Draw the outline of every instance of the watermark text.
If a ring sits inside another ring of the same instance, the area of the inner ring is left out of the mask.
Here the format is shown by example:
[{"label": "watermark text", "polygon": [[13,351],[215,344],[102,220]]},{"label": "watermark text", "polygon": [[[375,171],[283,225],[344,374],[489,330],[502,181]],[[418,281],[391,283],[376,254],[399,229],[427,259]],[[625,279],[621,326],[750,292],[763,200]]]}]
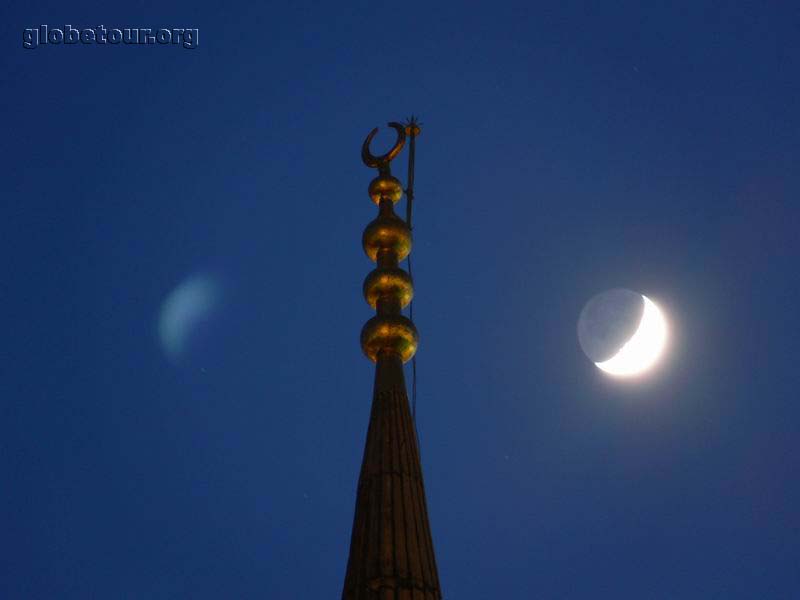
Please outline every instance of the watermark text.
[{"label": "watermark text", "polygon": [[68,24],[61,28],[42,25],[37,28],[26,28],[23,32],[23,47],[27,49],[35,49],[41,45],[82,44],[169,44],[178,45],[184,48],[195,49],[199,44],[199,30],[195,28],[107,28],[102,25],[92,28],[76,28]]}]

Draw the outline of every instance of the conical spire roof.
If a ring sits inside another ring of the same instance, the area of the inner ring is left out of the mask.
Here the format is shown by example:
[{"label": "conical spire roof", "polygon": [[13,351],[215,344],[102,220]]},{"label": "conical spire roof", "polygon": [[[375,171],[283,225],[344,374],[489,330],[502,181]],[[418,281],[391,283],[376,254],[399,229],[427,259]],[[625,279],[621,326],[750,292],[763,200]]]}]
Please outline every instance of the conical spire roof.
[{"label": "conical spire roof", "polygon": [[439,600],[441,595],[427,511],[417,440],[409,407],[401,359],[395,355],[388,355],[377,360],[373,400],[365,449],[359,480],[351,544],[342,600]]}]

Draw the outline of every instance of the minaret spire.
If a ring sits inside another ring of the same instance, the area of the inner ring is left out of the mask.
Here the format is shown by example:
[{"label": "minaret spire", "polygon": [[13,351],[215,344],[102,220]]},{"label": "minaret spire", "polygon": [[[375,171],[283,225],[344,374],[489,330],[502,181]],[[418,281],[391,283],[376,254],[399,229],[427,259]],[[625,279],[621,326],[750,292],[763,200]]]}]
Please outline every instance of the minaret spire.
[{"label": "minaret spire", "polygon": [[[400,312],[411,300],[414,291],[411,276],[398,265],[410,252],[412,239],[409,225],[395,214],[393,206],[402,198],[403,189],[399,180],[391,175],[390,162],[402,151],[408,129],[402,124],[392,122],[388,125],[397,131],[397,141],[388,153],[375,158],[368,148],[378,128],[368,135],[362,148],[362,160],[367,166],[379,170],[369,186],[369,195],[379,208],[379,216],[366,227],[362,239],[363,250],[378,265],[364,280],[363,290],[365,299],[377,312],[365,325],[361,333],[361,345],[365,354],[377,364],[372,406],[363,460],[359,479],[350,550],[342,600],[441,600],[441,595],[428,517],[416,434],[410,411],[402,364],[412,358],[417,349],[418,335],[414,323]],[[408,128],[413,137],[420,132],[418,125],[413,119]]]}]

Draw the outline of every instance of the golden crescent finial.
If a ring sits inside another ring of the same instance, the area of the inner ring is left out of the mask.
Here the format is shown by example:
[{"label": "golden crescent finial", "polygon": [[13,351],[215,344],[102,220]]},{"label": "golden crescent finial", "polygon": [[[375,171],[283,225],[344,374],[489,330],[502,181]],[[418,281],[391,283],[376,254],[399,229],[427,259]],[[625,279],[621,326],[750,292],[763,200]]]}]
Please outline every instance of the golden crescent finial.
[{"label": "golden crescent finial", "polygon": [[364,142],[362,148],[362,160],[366,166],[380,170],[388,168],[389,164],[400,152],[404,146],[406,138],[406,129],[404,125],[396,122],[389,122],[388,126],[396,130],[397,134],[397,139],[393,147],[385,154],[377,157],[372,154],[369,147],[372,140],[378,131],[378,128],[374,128],[367,137]]}]

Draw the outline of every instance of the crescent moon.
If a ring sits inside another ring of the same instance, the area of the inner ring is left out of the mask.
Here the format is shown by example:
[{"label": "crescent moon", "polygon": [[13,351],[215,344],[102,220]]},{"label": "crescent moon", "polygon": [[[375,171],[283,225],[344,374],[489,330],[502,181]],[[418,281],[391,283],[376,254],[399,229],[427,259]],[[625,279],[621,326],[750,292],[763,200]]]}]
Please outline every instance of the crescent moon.
[{"label": "crescent moon", "polygon": [[633,335],[614,356],[607,360],[594,363],[598,368],[611,375],[625,377],[639,374],[649,369],[661,355],[667,341],[667,323],[659,307],[643,294],[644,308],[640,322],[636,331]]},{"label": "crescent moon", "polygon": [[372,154],[369,147],[372,140],[378,131],[378,128],[374,128],[367,137],[362,146],[362,160],[367,167],[374,168],[385,168],[391,160],[393,160],[400,152],[404,146],[406,138],[405,126],[396,122],[389,122],[388,126],[394,128],[397,132],[397,139],[393,147],[385,154],[377,157]]}]

